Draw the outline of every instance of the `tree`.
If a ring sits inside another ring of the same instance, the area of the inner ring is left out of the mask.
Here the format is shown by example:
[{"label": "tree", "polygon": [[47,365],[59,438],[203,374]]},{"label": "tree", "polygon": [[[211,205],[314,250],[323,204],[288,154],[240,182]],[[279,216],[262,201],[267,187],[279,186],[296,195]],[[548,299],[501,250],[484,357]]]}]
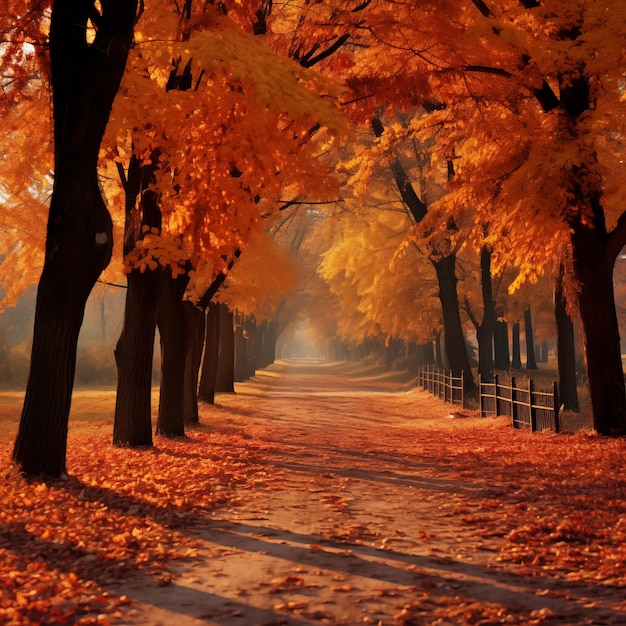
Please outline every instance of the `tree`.
[{"label": "tree", "polygon": [[[171,400],[160,402],[158,428],[163,434],[175,435],[183,433],[183,362],[170,363],[170,358],[183,359],[176,323],[164,324],[168,317],[173,321],[184,297],[205,307],[206,294],[220,277],[228,273],[241,251],[261,229],[263,218],[279,209],[283,194],[296,196],[315,186],[320,195],[335,187],[327,167],[320,167],[317,151],[324,142],[333,140],[327,129],[337,130],[343,123],[341,114],[326,96],[334,95],[332,86],[302,66],[275,53],[266,42],[248,32],[251,5],[223,15],[223,9],[187,2],[181,10],[179,23],[172,28],[167,57],[175,60],[164,68],[162,45],[144,47],[130,61],[135,71],[122,86],[122,98],[114,114],[115,130],[111,152],[116,155],[123,185],[127,193],[126,269],[129,274],[129,303],[136,286],[144,285],[146,310],[152,336],[154,311],[162,340],[162,395],[166,387]],[[151,445],[147,425],[150,420],[149,402],[141,401],[142,411],[129,410],[139,404],[132,398],[138,394],[149,401],[148,375],[146,370],[141,387],[130,383],[125,370],[146,364],[132,361],[133,349],[123,352],[131,361],[120,366],[114,441],[122,445]],[[127,167],[123,166],[128,145],[122,139],[129,128],[133,128],[132,151]],[[122,334],[120,347],[137,336]],[[149,354],[150,342],[146,335],[142,353]],[[133,423],[145,434],[140,438],[133,434]],[[138,110],[148,112],[145,119],[134,119]]]},{"label": "tree", "polygon": [[606,435],[626,433],[626,402],[612,280],[615,259],[626,242],[623,184],[616,179],[622,152],[620,140],[625,121],[621,69],[626,51],[615,43],[625,37],[624,4],[616,0],[601,4],[584,1],[515,2],[511,0],[467,1],[452,4],[432,1],[421,20],[410,20],[411,3],[395,2],[393,20],[379,4],[370,5],[363,15],[369,26],[363,33],[388,46],[384,70],[376,57],[380,56],[380,45],[360,48],[360,62],[349,69],[360,108],[372,90],[364,64],[386,76],[398,71],[403,78],[411,70],[420,80],[422,99],[434,104],[429,115],[414,121],[411,132],[424,140],[434,140],[439,160],[454,159],[456,174],[431,218],[441,221],[441,215],[453,216],[457,225],[468,224],[469,239],[478,248],[487,243],[493,249],[493,270],[497,273],[507,264],[515,264],[520,272],[517,284],[534,279],[563,259],[566,265],[565,286],[569,301],[576,303],[583,329],[595,430]]},{"label": "tree", "polygon": [[[136,2],[113,0],[102,5],[79,2],[53,2],[50,20],[50,73],[53,97],[54,141],[54,183],[49,212],[44,268],[39,282],[30,373],[13,458],[25,474],[46,474],[57,476],[65,471],[66,436],[76,359],[76,347],[86,301],[96,280],[111,258],[112,248],[112,222],[101,195],[97,174],[98,154],[113,102],[122,77],[131,43],[136,15]],[[93,41],[88,40],[89,26],[96,30]]]},{"label": "tree", "polygon": [[[623,4],[599,5],[580,1],[573,4],[515,6],[506,2],[487,3],[483,16],[476,12],[476,28],[482,28],[484,46],[475,45],[464,58],[464,64],[449,68],[468,81],[475,110],[473,134],[460,144],[458,134],[453,138],[457,156],[464,162],[461,177],[454,180],[458,192],[446,202],[469,201],[476,207],[476,222],[490,224],[489,242],[494,246],[497,259],[517,263],[523,277],[533,278],[547,259],[566,260],[565,286],[569,301],[575,302],[583,325],[594,425],[598,432],[609,435],[626,433],[626,403],[612,280],[614,262],[626,239],[626,219],[623,213],[623,186],[614,180],[614,160],[619,158],[620,148],[615,145],[615,133],[603,129],[624,129],[620,77],[612,70],[622,66],[624,50],[613,43],[623,37]],[[460,107],[450,106],[450,113],[459,121]],[[498,198],[497,212],[493,199]]]}]

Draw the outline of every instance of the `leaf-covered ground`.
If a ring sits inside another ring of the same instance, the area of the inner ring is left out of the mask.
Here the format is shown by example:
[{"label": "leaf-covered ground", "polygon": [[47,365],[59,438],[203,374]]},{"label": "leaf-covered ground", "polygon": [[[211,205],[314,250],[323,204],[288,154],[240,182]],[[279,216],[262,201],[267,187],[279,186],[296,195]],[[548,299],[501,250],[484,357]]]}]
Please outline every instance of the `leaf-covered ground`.
[{"label": "leaf-covered ground", "polygon": [[131,450],[111,447],[108,434],[86,434],[81,431],[70,437],[68,459],[69,479],[44,482],[23,480],[7,465],[11,447],[7,442],[1,446],[5,469],[0,486],[0,624],[107,624],[122,618],[123,608],[133,604],[121,585],[129,577],[138,576],[149,585],[164,586],[170,583],[172,563],[197,557],[197,542],[189,538],[189,529],[213,509],[238,502],[237,487],[245,484],[258,469],[255,465],[255,444],[236,434],[228,435],[199,430],[178,441],[159,438],[154,450]]},{"label": "leaf-covered ground", "polygon": [[[420,391],[340,365],[281,362],[239,387],[236,395],[219,395],[217,407],[202,407],[202,425],[180,441],[157,439],[156,450],[121,450],[108,446],[110,425],[72,428],[69,444],[69,480],[30,484],[11,474],[0,483],[0,624],[111,624],[251,626],[325,624],[433,625],[500,624],[594,625],[626,623],[626,441],[604,439],[591,434],[561,435],[515,432],[504,418],[480,419],[467,412],[450,418],[450,407]],[[2,452],[6,460],[10,452],[9,436]]]}]

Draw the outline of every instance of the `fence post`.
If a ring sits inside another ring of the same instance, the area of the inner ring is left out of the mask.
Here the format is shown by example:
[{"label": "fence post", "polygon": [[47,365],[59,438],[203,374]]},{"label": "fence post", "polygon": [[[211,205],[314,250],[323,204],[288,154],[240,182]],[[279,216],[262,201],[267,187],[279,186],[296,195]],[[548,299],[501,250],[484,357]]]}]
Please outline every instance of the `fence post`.
[{"label": "fence post", "polygon": [[[438,391],[437,395],[441,400],[442,396],[442,382],[445,382],[445,370],[439,370],[437,373],[437,391]],[[445,394],[445,386],[443,390]]]},{"label": "fence post", "polygon": [[560,414],[559,416],[560,403],[558,386],[558,382],[554,380],[553,387],[553,396],[554,416],[554,420],[555,432],[558,433],[560,432]]},{"label": "fence post", "polygon": [[494,410],[495,416],[498,416],[498,407],[499,385],[499,379],[498,374],[495,374],[494,379]]},{"label": "fence post", "polygon": [[534,408],[533,395],[534,397],[534,384],[532,380],[533,379],[529,379],[529,386],[528,384],[529,391],[529,405],[531,424],[531,431],[535,432],[537,428],[536,417],[536,412]]},{"label": "fence post", "polygon": [[453,374],[452,370],[449,370],[448,384],[445,389],[446,393],[446,401],[451,403],[452,401],[452,378]]},{"label": "fence post", "polygon": [[484,418],[483,409],[482,385],[482,377],[480,373],[479,373],[478,377],[478,381],[479,403],[479,416]]},{"label": "fence post", "polygon": [[438,395],[439,399],[445,399],[445,378],[446,374],[445,370],[442,369],[438,371]]},{"label": "fence post", "polygon": [[516,389],[515,377],[511,377],[510,379],[511,391],[510,389],[511,397],[511,415],[513,423],[513,428],[518,428],[517,419],[517,405],[515,395],[515,387]]},{"label": "fence post", "polygon": [[466,409],[465,404],[465,397],[464,393],[465,381],[465,370],[462,370],[461,375],[461,407]]}]

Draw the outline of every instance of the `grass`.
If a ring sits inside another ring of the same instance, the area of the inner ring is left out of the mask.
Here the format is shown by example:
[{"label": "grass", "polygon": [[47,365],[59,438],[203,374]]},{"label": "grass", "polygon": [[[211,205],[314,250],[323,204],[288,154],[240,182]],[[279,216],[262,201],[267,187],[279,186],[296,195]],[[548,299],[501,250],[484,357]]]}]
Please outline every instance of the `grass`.
[{"label": "grass", "polygon": [[[116,397],[116,391],[114,387],[94,389],[79,387],[74,389],[70,414],[69,425],[70,432],[101,432],[112,431]],[[0,439],[5,440],[14,437],[17,431],[24,395],[24,391],[12,391],[2,390],[0,394]],[[158,407],[158,387],[153,388],[152,407]]]}]

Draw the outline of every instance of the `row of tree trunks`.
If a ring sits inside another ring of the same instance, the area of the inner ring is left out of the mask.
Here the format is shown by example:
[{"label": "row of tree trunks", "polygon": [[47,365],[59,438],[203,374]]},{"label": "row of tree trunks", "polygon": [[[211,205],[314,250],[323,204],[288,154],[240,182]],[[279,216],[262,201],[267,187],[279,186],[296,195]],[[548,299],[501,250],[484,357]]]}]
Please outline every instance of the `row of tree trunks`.
[{"label": "row of tree trunks", "polygon": [[234,392],[235,350],[233,315],[224,304],[210,303],[206,313],[182,299],[188,280],[187,272],[172,280],[169,270],[159,270],[143,272],[134,271],[129,274],[124,326],[116,350],[118,366],[118,388],[113,441],[117,446],[152,446],[151,417],[152,362],[156,327],[159,327],[161,342],[161,374],[160,397],[156,433],[167,436],[181,436],[185,434],[184,425],[198,423],[198,401],[213,403],[216,392]]},{"label": "row of tree trunks", "polygon": [[234,383],[237,379],[235,366],[236,342],[236,334],[233,314],[224,303],[208,303],[206,314],[206,333],[204,339],[204,353],[197,396],[198,401],[213,404],[215,400],[215,393],[234,393]]},{"label": "row of tree trunks", "polygon": [[[508,325],[504,319],[496,319],[495,304],[493,300],[491,274],[491,254],[487,248],[483,248],[480,255],[481,265],[481,277],[484,313],[482,323],[478,325],[474,319],[479,347],[479,372],[483,380],[492,380],[493,370],[521,369],[520,332],[519,323],[515,323],[512,330],[513,360],[509,359]],[[579,411],[576,383],[576,361],[573,323],[567,311],[567,306],[562,285],[564,271],[563,266],[555,285],[555,315],[557,326],[558,365],[560,397],[565,409]],[[531,311],[529,306],[524,313],[528,370],[537,369]],[[547,363],[547,341],[542,344],[542,358]]]}]

